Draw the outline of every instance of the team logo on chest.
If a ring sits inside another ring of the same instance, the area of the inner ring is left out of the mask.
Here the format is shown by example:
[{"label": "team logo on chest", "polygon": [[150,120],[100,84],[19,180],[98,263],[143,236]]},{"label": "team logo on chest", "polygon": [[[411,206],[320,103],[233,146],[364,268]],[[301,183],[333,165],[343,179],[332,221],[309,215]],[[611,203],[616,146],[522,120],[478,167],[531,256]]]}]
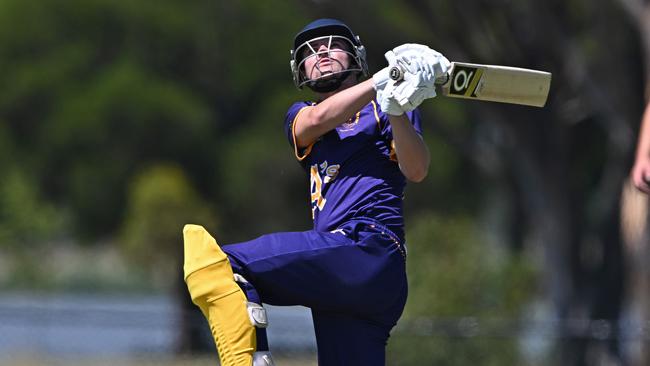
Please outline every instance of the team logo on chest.
[{"label": "team logo on chest", "polygon": [[343,123],[339,126],[339,131],[343,132],[350,131],[354,129],[356,125],[358,125],[360,118],[360,112],[357,112],[355,116],[352,117],[347,121]]}]

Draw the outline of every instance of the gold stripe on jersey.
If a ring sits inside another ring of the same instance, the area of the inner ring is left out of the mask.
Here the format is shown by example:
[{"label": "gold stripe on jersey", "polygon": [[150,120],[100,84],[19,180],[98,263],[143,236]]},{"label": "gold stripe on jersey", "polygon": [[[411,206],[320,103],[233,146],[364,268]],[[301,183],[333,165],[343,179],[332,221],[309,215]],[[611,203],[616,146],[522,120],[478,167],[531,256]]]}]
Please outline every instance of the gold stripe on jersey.
[{"label": "gold stripe on jersey", "polygon": [[381,132],[381,127],[380,120],[377,109],[377,106],[374,100],[371,101],[373,108],[373,110],[377,124],[380,134]]},{"label": "gold stripe on jersey", "polygon": [[295,130],[296,123],[299,116],[305,109],[312,106],[305,106],[299,110],[291,124],[292,128],[292,135],[295,155],[298,161],[304,160],[310,153],[315,142],[307,146],[303,151],[302,155],[300,155],[297,142]]},{"label": "gold stripe on jersey", "polygon": [[[382,130],[379,115],[377,110],[377,106],[374,100],[372,101],[371,101],[373,108],[373,109],[379,132],[380,134]],[[391,161],[393,161],[397,162],[397,155],[395,149],[395,145],[394,140],[391,140],[390,146],[389,157]]]},{"label": "gold stripe on jersey", "polygon": [[395,144],[394,140],[391,140],[390,148],[389,157],[391,161],[398,162],[397,154],[395,148]]}]

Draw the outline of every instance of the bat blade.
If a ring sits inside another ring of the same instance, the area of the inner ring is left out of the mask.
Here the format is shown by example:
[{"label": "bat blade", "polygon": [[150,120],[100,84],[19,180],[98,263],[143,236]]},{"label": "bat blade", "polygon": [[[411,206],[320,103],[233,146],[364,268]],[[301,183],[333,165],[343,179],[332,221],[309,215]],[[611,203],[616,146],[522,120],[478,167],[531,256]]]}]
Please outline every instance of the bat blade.
[{"label": "bat blade", "polygon": [[545,105],[549,93],[552,73],[536,70],[505,66],[476,64],[459,62],[452,62],[446,79],[439,85],[441,94],[448,97],[507,103],[541,107]]}]

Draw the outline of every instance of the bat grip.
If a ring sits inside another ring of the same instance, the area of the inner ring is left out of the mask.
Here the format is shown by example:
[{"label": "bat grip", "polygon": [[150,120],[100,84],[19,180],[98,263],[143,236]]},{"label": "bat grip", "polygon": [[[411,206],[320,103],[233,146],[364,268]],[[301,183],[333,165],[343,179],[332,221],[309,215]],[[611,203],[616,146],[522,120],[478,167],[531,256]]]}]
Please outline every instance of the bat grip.
[{"label": "bat grip", "polygon": [[403,72],[400,67],[394,66],[390,68],[389,72],[389,76],[392,80],[397,81],[402,80],[403,78]]},{"label": "bat grip", "polygon": [[[396,81],[400,81],[404,78],[404,74],[403,70],[399,67],[398,66],[394,66],[389,69],[389,76],[392,80]],[[439,85],[443,85],[449,81],[449,73],[444,73],[446,74],[442,75],[435,80],[435,84]]]}]

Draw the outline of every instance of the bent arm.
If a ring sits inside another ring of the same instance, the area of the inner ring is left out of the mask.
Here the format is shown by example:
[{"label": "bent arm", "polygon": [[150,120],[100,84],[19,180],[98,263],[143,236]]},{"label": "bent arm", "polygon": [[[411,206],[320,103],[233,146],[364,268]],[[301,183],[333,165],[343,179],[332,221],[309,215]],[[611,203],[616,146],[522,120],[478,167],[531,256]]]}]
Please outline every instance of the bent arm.
[{"label": "bent arm", "polygon": [[406,178],[413,182],[421,182],[427,175],[430,162],[430,156],[428,148],[422,138],[415,129],[406,114],[397,116],[389,115],[389,121],[391,125],[395,150],[399,164],[400,169]]},{"label": "bent arm", "polygon": [[299,114],[294,124],[294,130],[297,147],[304,148],[312,144],[321,136],[333,129],[353,116],[374,98],[376,94],[372,78],[362,82],[330,96],[315,106],[306,107],[304,111]]}]

